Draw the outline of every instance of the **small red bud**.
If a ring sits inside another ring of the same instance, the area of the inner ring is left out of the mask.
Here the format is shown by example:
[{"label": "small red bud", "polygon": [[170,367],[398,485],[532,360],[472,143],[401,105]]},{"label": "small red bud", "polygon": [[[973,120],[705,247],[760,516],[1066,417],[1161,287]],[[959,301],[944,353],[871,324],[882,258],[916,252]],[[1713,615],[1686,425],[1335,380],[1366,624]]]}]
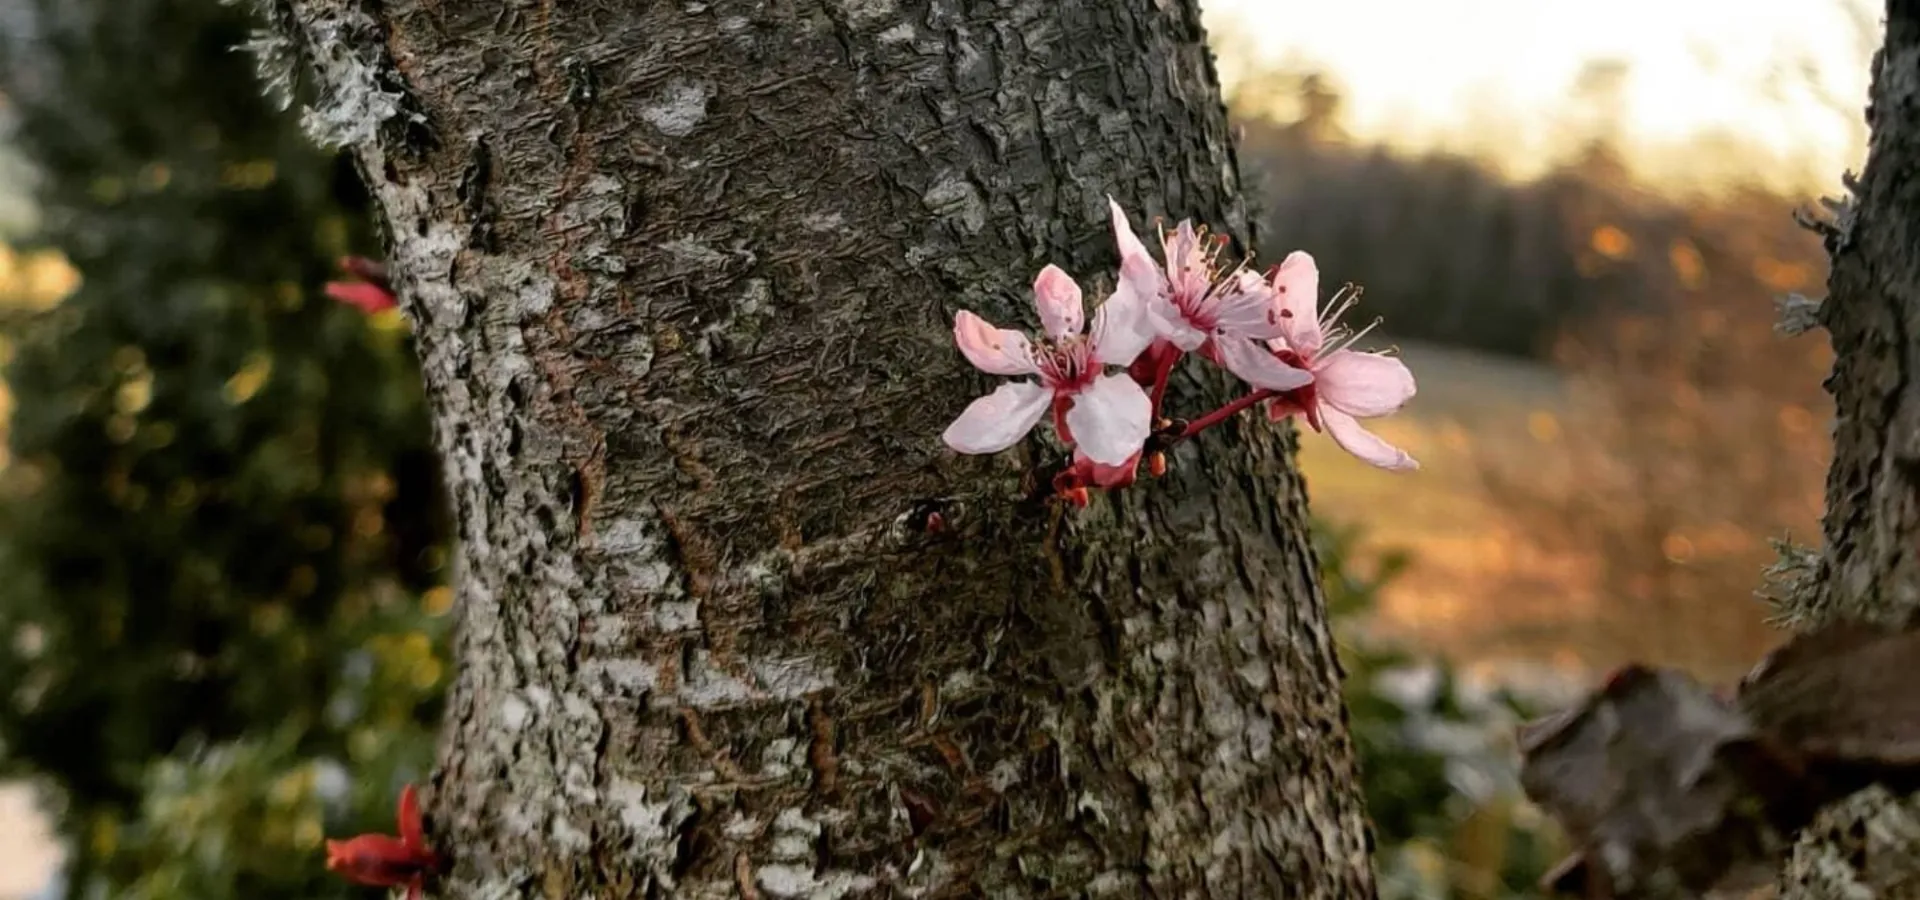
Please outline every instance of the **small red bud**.
[{"label": "small red bud", "polygon": [[946,529],[946,524],[943,515],[937,511],[932,511],[927,514],[924,531],[929,534],[938,534],[943,533]]},{"label": "small red bud", "polygon": [[1168,463],[1165,454],[1161,452],[1155,452],[1149,456],[1148,465],[1149,471],[1152,477],[1157,478],[1164,477],[1168,468]]}]

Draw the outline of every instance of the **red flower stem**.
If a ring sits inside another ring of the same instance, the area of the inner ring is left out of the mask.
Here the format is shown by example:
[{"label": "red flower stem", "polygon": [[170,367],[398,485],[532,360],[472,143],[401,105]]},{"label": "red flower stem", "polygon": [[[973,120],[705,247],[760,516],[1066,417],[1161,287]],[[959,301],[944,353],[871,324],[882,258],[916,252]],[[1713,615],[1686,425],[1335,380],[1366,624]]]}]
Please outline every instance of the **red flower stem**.
[{"label": "red flower stem", "polygon": [[1192,438],[1208,428],[1212,427],[1263,401],[1278,396],[1278,392],[1265,389],[1257,389],[1224,405],[1217,409],[1187,423],[1186,427],[1167,444],[1171,446]]},{"label": "red flower stem", "polygon": [[1176,350],[1166,354],[1166,358],[1160,362],[1156,373],[1151,396],[1151,407],[1154,415],[1158,416],[1162,408],[1162,403],[1172,370],[1184,354]]}]

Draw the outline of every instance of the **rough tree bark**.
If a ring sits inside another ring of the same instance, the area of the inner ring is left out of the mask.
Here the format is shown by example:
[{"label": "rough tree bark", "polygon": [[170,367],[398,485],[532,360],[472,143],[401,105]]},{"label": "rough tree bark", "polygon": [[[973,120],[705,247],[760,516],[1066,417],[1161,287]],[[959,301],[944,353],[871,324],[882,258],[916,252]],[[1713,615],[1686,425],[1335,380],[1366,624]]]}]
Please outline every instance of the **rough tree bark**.
[{"label": "rough tree bark", "polygon": [[[1206,219],[1250,240],[1214,74],[1193,0],[692,0],[650,3],[526,0],[261,0],[273,28],[259,50],[298,58],[318,88],[309,130],[355,154],[378,201],[423,363],[461,534],[459,674],[429,803],[435,841],[458,859],[447,896],[688,897],[994,896],[1371,897],[1368,843],[1290,437],[1254,421],[1180,450],[1169,479],[1063,520],[1019,497],[1019,477],[1047,458],[957,460],[938,445],[940,430],[984,385],[949,344],[952,313],[965,306],[1007,323],[1027,319],[1025,284],[1047,260],[1087,277],[1116,267],[1103,209],[1109,191],[1132,209]],[[920,525],[936,507],[949,527],[929,536]],[[1187,382],[1181,403],[1222,386]]]},{"label": "rough tree bark", "polygon": [[[1805,565],[1805,576],[1785,602],[1791,618],[1808,624],[1851,619],[1900,626],[1920,626],[1920,180],[1913,176],[1920,167],[1920,0],[1888,0],[1884,44],[1875,56],[1868,120],[1871,136],[1867,165],[1830,222],[1820,225],[1831,260],[1828,295],[1815,319],[1829,331],[1837,362],[1827,384],[1836,401],[1835,455],[1828,481],[1823,551]],[[1785,900],[1846,897],[1920,898],[1920,797],[1896,800],[1877,788],[1858,795],[1828,811],[1801,841],[1787,868],[1782,894]]]}]

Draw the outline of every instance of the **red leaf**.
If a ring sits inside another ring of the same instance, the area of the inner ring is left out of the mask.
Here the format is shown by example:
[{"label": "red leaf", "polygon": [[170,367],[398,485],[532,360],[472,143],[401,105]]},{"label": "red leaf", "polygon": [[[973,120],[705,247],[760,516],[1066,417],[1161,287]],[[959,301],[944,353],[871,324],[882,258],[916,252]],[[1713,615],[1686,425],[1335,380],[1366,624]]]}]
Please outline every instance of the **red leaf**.
[{"label": "red leaf", "polygon": [[325,292],[329,297],[355,307],[368,314],[373,314],[397,307],[397,300],[393,295],[377,285],[363,282],[337,282],[326,283]]},{"label": "red leaf", "polygon": [[375,834],[365,834],[343,840],[329,840],[325,842],[327,868],[354,883],[380,887],[406,887],[410,898],[417,898],[422,890],[426,875],[440,870],[440,859],[428,846],[425,839],[422,818],[415,788],[409,784],[401,791],[397,814],[400,837]]}]

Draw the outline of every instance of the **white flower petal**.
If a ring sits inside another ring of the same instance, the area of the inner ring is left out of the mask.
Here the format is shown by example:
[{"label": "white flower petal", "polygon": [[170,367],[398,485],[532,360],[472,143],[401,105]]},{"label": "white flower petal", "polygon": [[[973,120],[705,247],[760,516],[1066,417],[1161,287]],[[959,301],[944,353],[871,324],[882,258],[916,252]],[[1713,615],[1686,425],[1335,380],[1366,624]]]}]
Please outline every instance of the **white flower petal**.
[{"label": "white flower petal", "polygon": [[1291,391],[1316,381],[1313,373],[1287,364],[1278,359],[1265,345],[1241,338],[1223,335],[1215,338],[1214,345],[1222,363],[1233,374],[1255,387],[1276,391]]},{"label": "white flower petal", "polygon": [[1097,463],[1112,466],[1121,465],[1141,450],[1151,430],[1152,401],[1135,381],[1124,375],[1103,375],[1075,395],[1064,419],[1078,450]]},{"label": "white flower petal", "polygon": [[1276,319],[1284,330],[1282,336],[1294,350],[1308,356],[1317,352],[1325,341],[1318,319],[1317,303],[1318,277],[1317,265],[1312,256],[1304,251],[1294,251],[1288,255],[1273,273],[1269,283],[1273,292],[1272,301]]},{"label": "white flower petal", "polygon": [[1419,464],[1406,452],[1390,444],[1364,428],[1354,417],[1322,404],[1319,408],[1319,417],[1328,435],[1340,446],[1359,459],[1380,468],[1398,471],[1419,469]]},{"label": "white flower petal", "polygon": [[1033,284],[1035,303],[1046,333],[1055,340],[1079,334],[1084,330],[1083,296],[1080,287],[1063,269],[1050,264],[1039,273]]},{"label": "white flower petal", "polygon": [[1174,231],[1163,236],[1163,252],[1167,269],[1171,276],[1202,273],[1207,270],[1207,256],[1191,220],[1184,219],[1177,224]]},{"label": "white flower petal", "polygon": [[1388,415],[1399,409],[1417,393],[1413,375],[1400,359],[1382,354],[1341,350],[1331,354],[1315,364],[1317,395],[1322,402],[1353,416],[1368,418]]},{"label": "white flower petal", "polygon": [[1109,365],[1126,366],[1131,364],[1158,335],[1146,316],[1146,306],[1131,288],[1123,283],[1095,311],[1091,334],[1094,357],[1097,362]]},{"label": "white flower petal", "polygon": [[1000,375],[1024,375],[1036,372],[1032,359],[1030,342],[1026,336],[1016,331],[996,328],[980,317],[963,309],[956,316],[954,330],[955,343],[970,362],[983,372]]},{"label": "white flower petal", "polygon": [[1184,352],[1192,352],[1207,341],[1207,333],[1191,324],[1170,301],[1160,296],[1156,296],[1145,304],[1147,322],[1156,335],[1169,341]]},{"label": "white flower petal", "polygon": [[1166,282],[1166,276],[1160,265],[1155,263],[1145,246],[1133,232],[1125,214],[1116,201],[1109,197],[1112,226],[1121,262],[1120,277],[1142,300],[1148,300],[1163,293]]},{"label": "white flower petal", "polygon": [[974,400],[943,434],[944,443],[958,452],[970,454],[991,454],[1007,449],[1025,437],[1048,410],[1052,399],[1052,391],[1034,382],[1011,382],[1003,385],[992,393]]}]

